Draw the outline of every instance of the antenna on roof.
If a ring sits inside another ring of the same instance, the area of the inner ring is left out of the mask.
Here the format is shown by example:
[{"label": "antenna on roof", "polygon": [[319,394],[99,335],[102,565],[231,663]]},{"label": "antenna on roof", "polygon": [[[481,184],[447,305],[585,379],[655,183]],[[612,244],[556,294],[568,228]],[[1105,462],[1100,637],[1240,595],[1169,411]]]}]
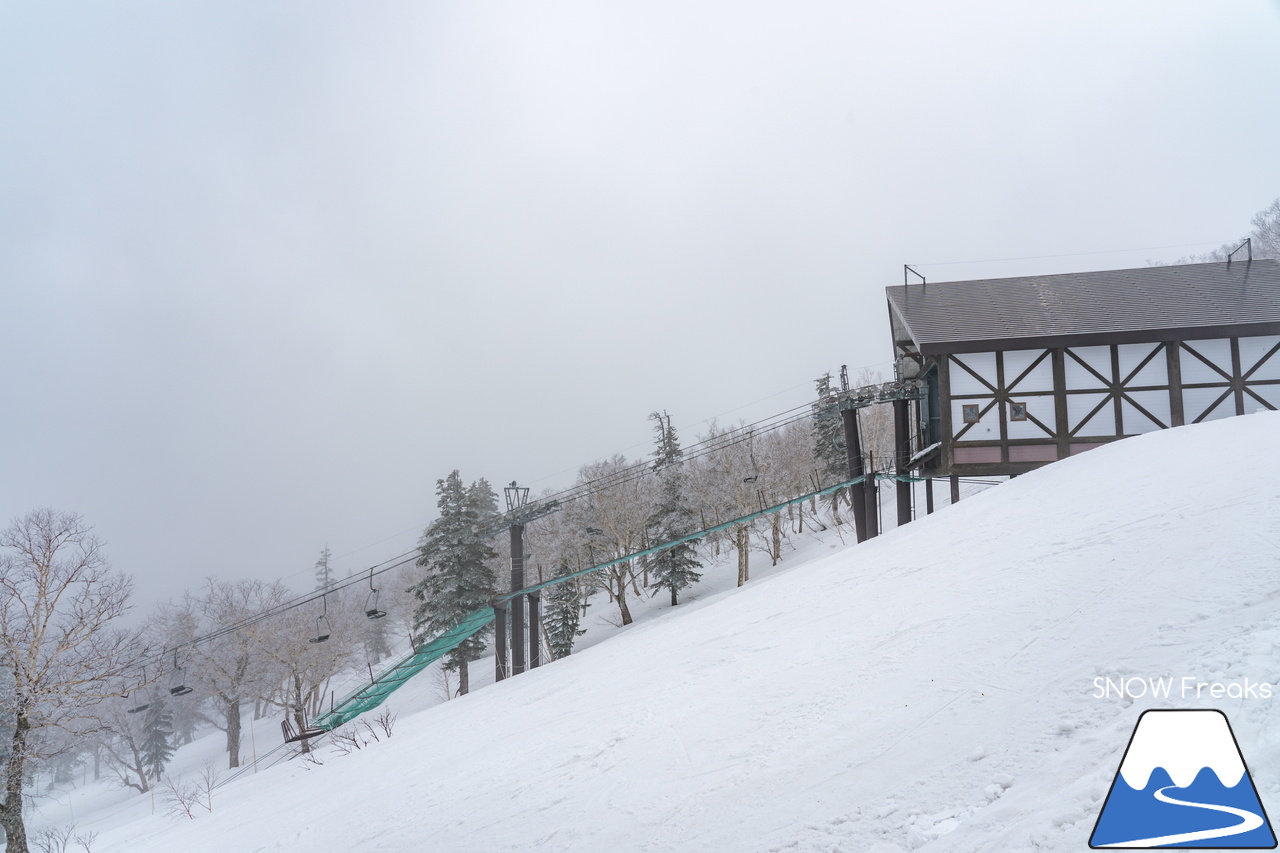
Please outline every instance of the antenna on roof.
[{"label": "antenna on roof", "polygon": [[927,283],[925,277],[909,265],[904,264],[904,298],[906,306],[909,308],[910,291],[908,286],[908,273],[916,275],[920,280],[923,289]]},{"label": "antenna on roof", "polygon": [[1251,238],[1246,238],[1243,243],[1230,253],[1227,255],[1227,265],[1229,266],[1232,260],[1232,256],[1242,249],[1247,249],[1247,261],[1251,263],[1252,257]]}]

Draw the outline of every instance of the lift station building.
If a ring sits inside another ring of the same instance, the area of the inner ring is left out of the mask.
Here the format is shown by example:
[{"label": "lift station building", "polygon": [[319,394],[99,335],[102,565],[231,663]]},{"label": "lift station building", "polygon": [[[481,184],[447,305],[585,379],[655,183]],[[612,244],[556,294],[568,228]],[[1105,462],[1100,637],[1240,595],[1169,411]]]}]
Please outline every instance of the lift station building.
[{"label": "lift station building", "polygon": [[1280,260],[1237,261],[1095,272],[904,285],[886,288],[898,377],[922,388],[911,409],[910,467],[924,477],[1016,475],[1129,435],[1280,407]]}]

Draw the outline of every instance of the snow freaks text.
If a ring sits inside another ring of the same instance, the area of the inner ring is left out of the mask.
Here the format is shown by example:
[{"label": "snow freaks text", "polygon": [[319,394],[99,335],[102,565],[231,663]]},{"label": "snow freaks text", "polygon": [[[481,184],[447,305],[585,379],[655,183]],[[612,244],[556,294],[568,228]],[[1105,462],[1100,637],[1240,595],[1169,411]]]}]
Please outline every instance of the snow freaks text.
[{"label": "snow freaks text", "polygon": [[1273,683],[1246,678],[1227,681],[1212,681],[1193,676],[1173,677],[1135,676],[1108,677],[1100,676],[1093,679],[1092,697],[1096,699],[1138,699],[1145,698],[1189,700],[1194,699],[1270,699],[1273,695]]}]

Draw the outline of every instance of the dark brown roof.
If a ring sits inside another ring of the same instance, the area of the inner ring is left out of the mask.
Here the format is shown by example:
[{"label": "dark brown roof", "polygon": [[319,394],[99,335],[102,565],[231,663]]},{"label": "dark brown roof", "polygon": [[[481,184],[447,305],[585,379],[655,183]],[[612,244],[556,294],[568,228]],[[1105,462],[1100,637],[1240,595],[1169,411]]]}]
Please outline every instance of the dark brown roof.
[{"label": "dark brown roof", "polygon": [[922,354],[1003,349],[1274,334],[1280,333],[1280,260],[1220,263],[1145,267],[1136,269],[895,286],[886,288],[890,309],[900,319]]}]

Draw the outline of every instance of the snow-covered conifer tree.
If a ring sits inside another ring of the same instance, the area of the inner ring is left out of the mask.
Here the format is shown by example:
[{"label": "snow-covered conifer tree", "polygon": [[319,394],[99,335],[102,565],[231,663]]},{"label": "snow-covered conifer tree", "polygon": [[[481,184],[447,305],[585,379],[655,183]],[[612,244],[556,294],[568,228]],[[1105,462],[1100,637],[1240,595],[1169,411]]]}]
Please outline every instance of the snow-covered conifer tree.
[{"label": "snow-covered conifer tree", "polygon": [[[580,596],[578,584],[575,580],[556,584],[548,588],[546,595],[546,607],[543,616],[543,625],[546,631],[553,661],[570,654],[575,637],[585,633],[585,629],[578,628],[581,614],[580,607]],[[555,572],[555,577],[564,577],[572,572],[567,559],[562,559]]]},{"label": "snow-covered conifer tree", "polygon": [[[496,497],[485,481],[473,483],[470,489],[464,487],[459,473],[456,469],[446,479],[437,481],[439,517],[431,523],[420,539],[418,565],[427,568],[426,576],[410,590],[420,603],[414,614],[414,630],[434,634],[453,628],[468,614],[488,605],[493,592],[494,580],[490,564],[497,554],[479,535],[480,522],[490,514],[485,510],[496,507]],[[479,634],[467,639],[446,658],[446,669],[459,672],[459,692],[465,694],[468,690],[467,662],[483,652],[485,644],[483,636]]]},{"label": "snow-covered conifer tree", "polygon": [[813,459],[820,477],[824,485],[830,485],[843,481],[847,476],[848,467],[844,443],[843,426],[840,417],[816,417],[826,400],[833,392],[831,385],[831,376],[828,372],[815,380],[817,398],[812,405],[814,416],[812,423],[813,451]]},{"label": "snow-covered conifer tree", "polygon": [[332,556],[330,550],[326,544],[315,566],[316,590],[322,590],[327,589],[333,585],[335,578],[330,564]]},{"label": "snow-covered conifer tree", "polygon": [[[654,469],[659,480],[657,504],[649,522],[649,541],[658,544],[668,542],[693,532],[696,528],[696,517],[685,498],[683,456],[676,432],[672,426],[669,414],[653,412],[649,418],[655,421],[655,454]],[[672,606],[677,604],[679,591],[699,581],[702,576],[695,570],[701,566],[696,557],[695,543],[687,541],[647,558],[651,574],[651,589],[669,589]]]},{"label": "snow-covered conifer tree", "polygon": [[143,765],[149,778],[153,784],[159,781],[175,750],[174,737],[173,714],[168,704],[157,691],[146,710],[142,726],[142,736],[139,748]]}]

